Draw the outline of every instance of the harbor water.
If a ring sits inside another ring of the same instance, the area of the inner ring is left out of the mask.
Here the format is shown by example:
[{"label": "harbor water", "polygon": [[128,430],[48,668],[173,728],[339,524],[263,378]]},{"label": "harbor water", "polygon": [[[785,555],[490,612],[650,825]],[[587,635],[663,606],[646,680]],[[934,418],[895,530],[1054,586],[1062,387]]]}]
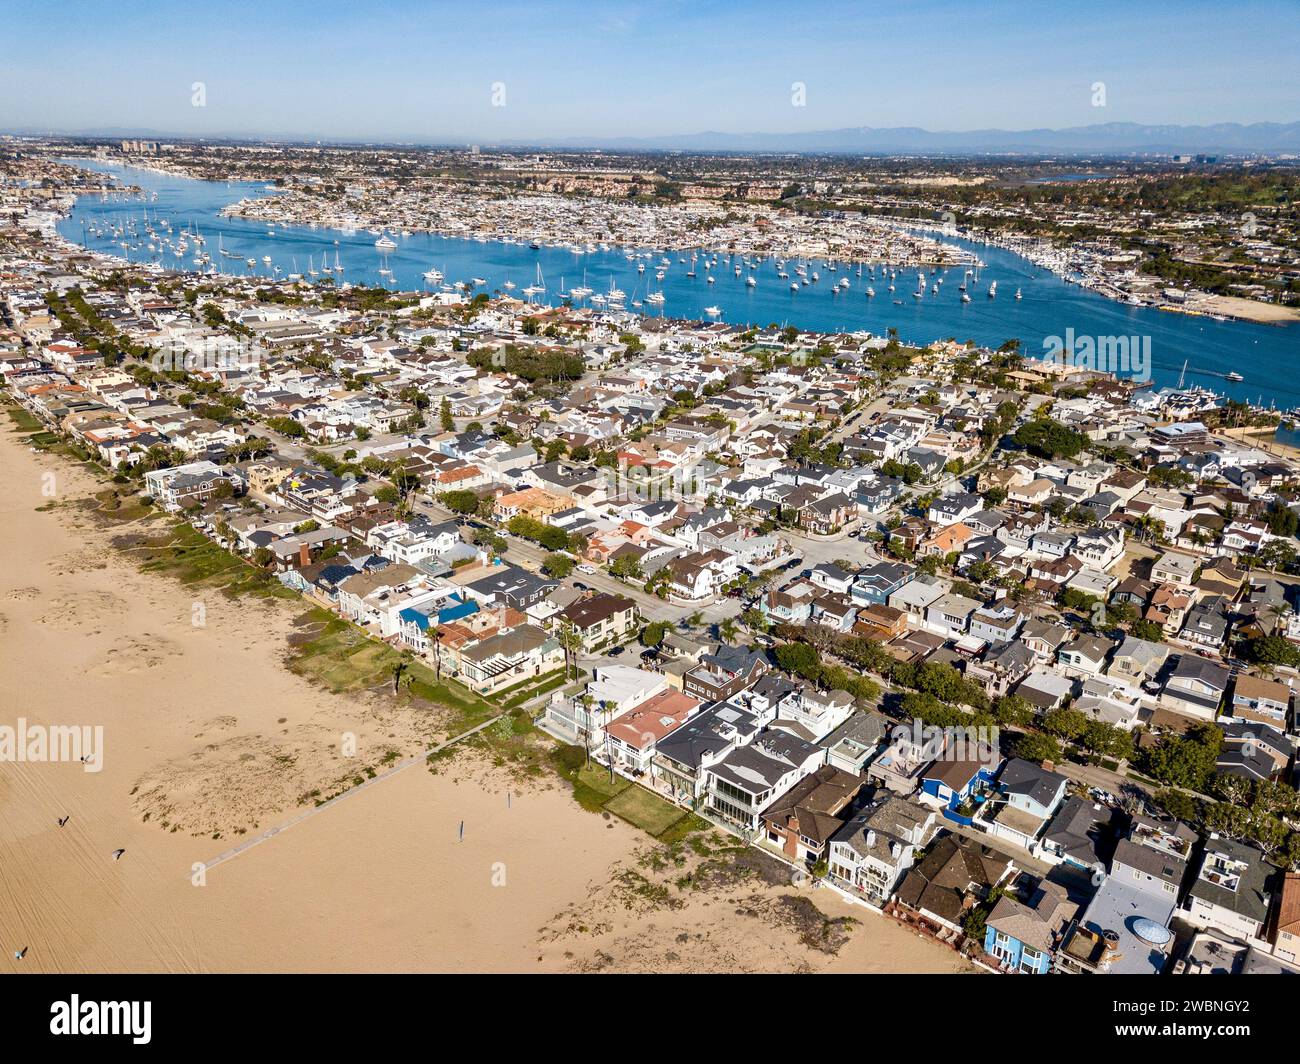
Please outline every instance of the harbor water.
[{"label": "harbor water", "polygon": [[[1128,337],[1150,347],[1150,377],[1154,386],[1199,385],[1240,400],[1287,409],[1300,407],[1300,325],[1270,326],[1129,306],[1086,290],[1004,249],[944,237],[984,261],[976,281],[959,268],[925,270],[924,292],[918,296],[918,269],[898,267],[892,282],[884,265],[784,259],[785,278],[778,277],[778,256],[751,265],[719,248],[702,248],[696,253],[661,249],[530,247],[528,243],[387,232],[396,249],[376,248],[377,232],[291,226],[220,216],[221,209],[243,198],[277,194],[265,183],[210,182],[87,160],[68,160],[143,190],[145,195],[85,195],[57,225],[62,236],[89,249],[171,269],[283,278],[291,274],[412,292],[477,281],[471,291],[523,296],[524,287],[541,286],[532,297],[541,304],[559,304],[562,294],[581,287],[598,296],[619,288],[629,311],[681,319],[711,318],[733,324],[786,325],[827,332],[866,330],[882,336],[892,327],[904,341],[924,343],[951,338],[995,347],[1014,337],[1027,356],[1043,356],[1048,337]],[[145,215],[152,227],[169,222],[172,243],[183,229],[204,236],[181,257],[146,236]],[[804,285],[795,268],[800,264],[821,277]],[[967,279],[969,302],[962,302],[958,286]],[[193,255],[201,249],[211,262],[195,265]],[[424,277],[432,269],[443,275],[437,284]],[[319,273],[338,262],[341,274]],[[1241,382],[1225,380],[1229,372],[1242,374]]]}]

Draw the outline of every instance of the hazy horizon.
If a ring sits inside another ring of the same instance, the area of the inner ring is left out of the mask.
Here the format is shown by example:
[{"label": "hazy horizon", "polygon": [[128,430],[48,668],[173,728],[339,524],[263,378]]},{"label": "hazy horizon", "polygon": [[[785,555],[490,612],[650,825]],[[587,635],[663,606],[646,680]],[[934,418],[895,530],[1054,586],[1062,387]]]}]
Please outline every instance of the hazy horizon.
[{"label": "hazy horizon", "polygon": [[788,135],[861,127],[945,131],[1055,129],[1120,122],[1191,125],[1296,121],[1300,94],[1300,23],[1289,1],[1251,0],[1234,6],[1162,0],[1136,8],[1110,0],[1080,7],[1054,0],[1037,5],[917,0],[887,10],[856,2],[794,10],[788,3],[680,2],[589,5],[504,3],[488,9],[406,0],[364,7],[328,0],[195,6],[176,3],[38,4],[24,0],[8,10],[9,60],[0,72],[0,128],[75,133],[96,130],[149,130],[176,136],[452,143],[671,137],[703,133]]}]

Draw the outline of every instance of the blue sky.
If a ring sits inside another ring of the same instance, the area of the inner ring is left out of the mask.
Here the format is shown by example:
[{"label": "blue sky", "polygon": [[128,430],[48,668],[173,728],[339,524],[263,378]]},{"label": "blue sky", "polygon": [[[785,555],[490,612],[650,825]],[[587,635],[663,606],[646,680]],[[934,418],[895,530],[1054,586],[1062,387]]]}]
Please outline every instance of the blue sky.
[{"label": "blue sky", "polygon": [[[140,3],[129,0],[4,0],[0,26],[0,129],[82,130],[121,127],[200,135],[252,134],[488,143],[500,139],[674,134],[705,131],[786,132],[861,126],[948,129],[1060,127],[1113,121],[1196,123],[1300,120],[1300,7],[1295,0],[1182,1],[1038,0],[875,0],[632,2],[431,2],[239,0]],[[793,82],[806,85],[806,107],[791,106]],[[1106,83],[1106,107],[1092,106],[1094,82]],[[194,82],[206,87],[206,107],[191,106]],[[503,83],[505,106],[493,106],[493,83]]]}]

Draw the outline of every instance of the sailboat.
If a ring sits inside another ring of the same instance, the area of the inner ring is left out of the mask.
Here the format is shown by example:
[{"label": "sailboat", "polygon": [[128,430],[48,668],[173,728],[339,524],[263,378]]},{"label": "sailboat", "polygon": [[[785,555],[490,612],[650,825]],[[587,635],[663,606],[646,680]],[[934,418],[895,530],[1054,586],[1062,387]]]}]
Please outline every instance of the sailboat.
[{"label": "sailboat", "polygon": [[541,269],[540,262],[536,263],[536,278],[534,283],[522,289],[522,293],[531,301],[533,297],[546,291]]}]

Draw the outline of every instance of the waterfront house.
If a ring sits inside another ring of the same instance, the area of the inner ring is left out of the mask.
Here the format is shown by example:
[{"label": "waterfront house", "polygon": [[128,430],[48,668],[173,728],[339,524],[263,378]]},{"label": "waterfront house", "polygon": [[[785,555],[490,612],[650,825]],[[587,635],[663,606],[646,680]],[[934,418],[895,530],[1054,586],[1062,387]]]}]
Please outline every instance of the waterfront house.
[{"label": "waterfront house", "polygon": [[652,776],[654,788],[676,802],[693,808],[703,795],[706,768],[723,757],[736,746],[750,742],[763,726],[757,715],[734,705],[723,703],[705,708],[658,741],[652,761]]},{"label": "waterfront house", "polygon": [[931,922],[959,932],[967,916],[975,907],[986,901],[992,891],[1014,875],[1014,866],[1010,858],[966,837],[945,833],[935,840],[921,861],[908,870],[897,890],[898,901]]},{"label": "waterfront house", "polygon": [[874,904],[881,905],[889,899],[901,878],[914,863],[914,854],[929,838],[935,819],[935,812],[900,797],[890,797],[859,812],[831,838],[828,857],[830,877],[834,883],[865,898]]},{"label": "waterfront house", "polygon": [[985,921],[986,930],[983,945],[985,953],[997,960],[1004,971],[1026,974],[1046,974],[1051,970],[1054,952],[1063,939],[1077,911],[1077,906],[1070,901],[1064,887],[1048,880],[1041,880],[1023,900],[1010,894],[1002,894]]},{"label": "waterfront house", "polygon": [[746,745],[736,747],[705,769],[705,790],[708,811],[746,834],[759,830],[761,813],[769,805],[824,762],[825,753],[823,749],[786,732],[773,730],[765,732]]},{"label": "waterfront house", "polygon": [[660,689],[610,721],[605,727],[604,761],[620,773],[638,778],[651,771],[658,744],[696,714],[700,706],[699,700],[667,687]]},{"label": "waterfront house", "polygon": [[1109,873],[1103,876],[1082,914],[1072,921],[1056,954],[1055,970],[1073,974],[1157,974],[1164,969],[1174,938],[1168,926],[1177,904],[1178,886],[1183,877],[1194,834],[1184,824],[1134,816],[1129,837],[1118,842]]},{"label": "waterfront house", "polygon": [[863,777],[826,763],[806,776],[762,812],[763,829],[768,843],[779,848],[790,860],[813,864],[825,856],[830,839],[844,824],[847,814],[865,782]]}]

